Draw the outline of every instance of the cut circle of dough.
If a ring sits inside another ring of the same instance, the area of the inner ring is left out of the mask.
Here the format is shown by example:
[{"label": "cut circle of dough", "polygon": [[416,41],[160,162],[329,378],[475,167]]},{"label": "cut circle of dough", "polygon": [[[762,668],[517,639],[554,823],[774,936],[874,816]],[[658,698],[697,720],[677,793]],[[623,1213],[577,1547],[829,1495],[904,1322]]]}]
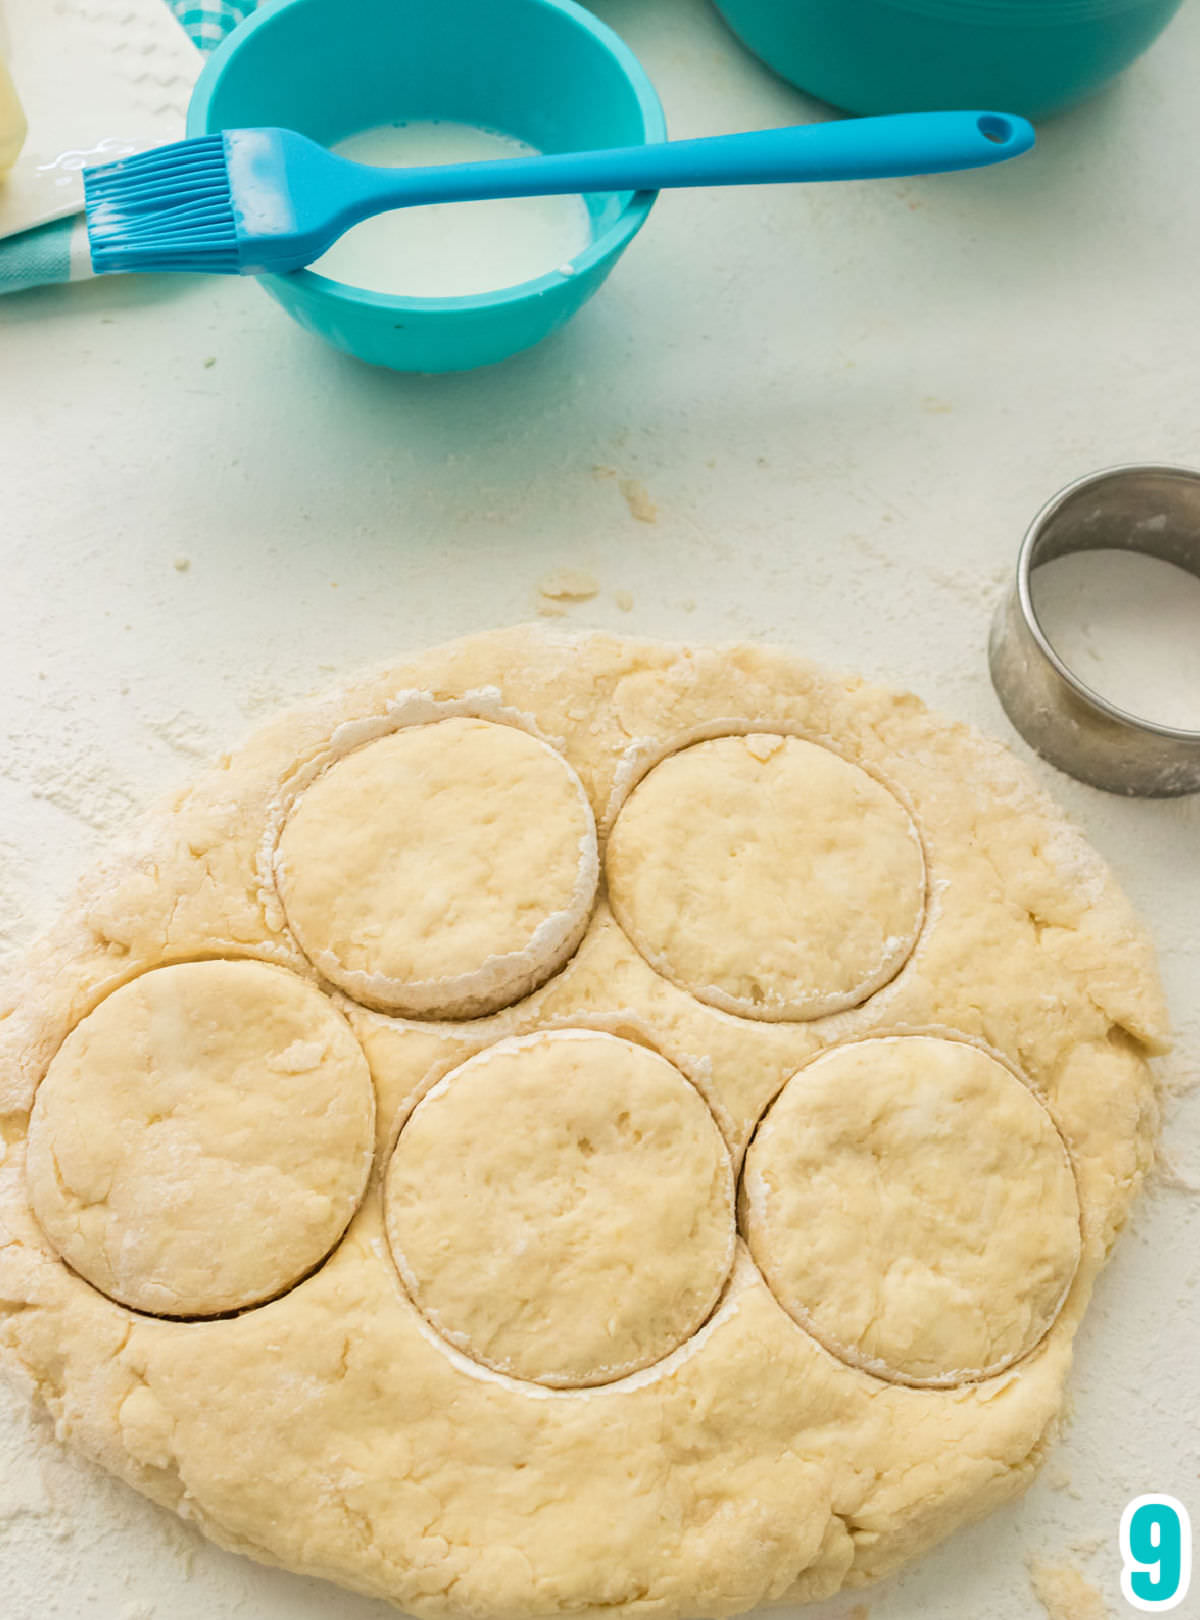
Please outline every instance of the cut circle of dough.
[{"label": "cut circle of dough", "polygon": [[593,814],[581,783],[565,759],[548,745],[516,727],[465,716],[401,729],[334,761],[298,798],[281,832],[275,859],[276,882],[289,924],[302,950],[326,978],[362,1004],[411,1017],[469,1018],[499,1010],[543,983],[572,956],[587,926],[599,873]]},{"label": "cut circle of dough", "polygon": [[834,1354],[883,1378],[915,1385],[944,1386],[997,1374],[1034,1348],[1053,1324],[1080,1260],[1080,1216],[1074,1174],[1063,1142],[1046,1108],[1008,1068],[966,1041],[911,1036],[877,1038],[833,1049],[796,1074],[770,1109],[747,1152],[740,1201],[742,1226],[752,1255],[781,1306]]},{"label": "cut circle of dough", "polygon": [[655,970],[699,999],[732,1013],[763,1020],[806,1020],[856,1006],[896,975],[914,947],[924,917],[925,871],[921,844],[907,810],[878,780],[826,748],[791,735],[725,736],[691,745],[658,764],[637,785],[618,815],[607,848],[606,875],[613,912],[636,947]]},{"label": "cut circle of dough", "polygon": [[273,1299],[312,1271],[333,1249],[360,1203],[370,1170],[374,1144],[374,1091],[365,1057],[347,1024],[321,991],[284,969],[251,960],[211,960],[160,967],[116,989],[65,1038],[38,1089],[29,1128],[27,1181],[32,1208],[49,1240],[72,1268],[113,1301],[150,1314],[188,1318],[221,1315]]},{"label": "cut circle of dough", "polygon": [[660,1360],[689,1338],[713,1311],[732,1266],[735,1238],[733,1178],[728,1152],[708,1106],[686,1078],[664,1058],[627,1040],[595,1031],[561,1030],[501,1042],[452,1071],[423,1099],[401,1132],[386,1177],[386,1223],[391,1252],[412,1299],[444,1339],[488,1368],[552,1387],[582,1387],[611,1381]]}]

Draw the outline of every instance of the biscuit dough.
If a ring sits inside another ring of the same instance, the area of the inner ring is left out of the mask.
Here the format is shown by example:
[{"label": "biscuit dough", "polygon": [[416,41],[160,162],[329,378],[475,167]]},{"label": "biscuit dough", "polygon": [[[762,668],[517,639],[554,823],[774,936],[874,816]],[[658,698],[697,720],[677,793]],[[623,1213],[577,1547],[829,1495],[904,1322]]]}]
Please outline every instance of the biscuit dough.
[{"label": "biscuit dough", "polygon": [[[1158,1119],[1150,1057],[1166,1045],[1165,1015],[1150,944],[1103,864],[1002,748],[896,694],[765,648],[676,646],[523,627],[432,649],[272,722],[153,816],[128,850],[97,871],[0,1001],[0,1351],[30,1377],[63,1438],[227,1547],[389,1599],[424,1620],[724,1616],[775,1600],[816,1599],[881,1577],[1029,1483],[1064,1404],[1073,1339],[1099,1272],[1151,1162]],[[374,1089],[373,1174],[354,1158]],[[730,1179],[742,1182],[732,1268]]]},{"label": "biscuit dough", "polygon": [[752,735],[702,741],[669,757],[639,783],[616,821],[608,845],[606,871],[613,912],[653,967],[706,1002],[744,1016],[771,1019],[811,1018],[856,1005],[895,975],[915,943],[925,905],[925,874],[920,844],[911,820],[895,796],[860,768],[825,748],[795,737]]},{"label": "biscuit dough", "polygon": [[821,1056],[790,1080],[766,1116],[747,1153],[743,1179],[743,1226],[751,1252],[780,1303],[831,1351],[879,1375],[917,1384],[951,1384],[995,1375],[1031,1350],[1054,1321],[1079,1262],[1079,1205],[1069,1159],[1052,1119],[1030,1089],[995,1059],[967,1043],[916,1036],[855,1042]]},{"label": "biscuit dough", "polygon": [[29,1129],[27,1178],[33,1211],[63,1259],[113,1300],[156,1315],[207,1317],[262,1302],[284,1291],[324,1259],[346,1228],[366,1186],[374,1144],[374,1097],[366,1061],[345,1020],[310,984],[278,968],[254,962],[206,961],[152,969],[108,996],[63,1042],[39,1087]]},{"label": "biscuit dough", "polygon": [[419,1016],[471,1016],[498,1009],[549,977],[575,949],[585,929],[597,881],[596,834],[588,802],[577,777],[560,755],[516,727],[460,717],[378,738],[334,763],[299,797],[281,833],[274,867],[291,932],[323,976],[369,1006]]},{"label": "biscuit dough", "polygon": [[728,1152],[709,1109],[686,1079],[659,1055],[608,1034],[567,1030],[540,1034],[492,1047],[449,1075],[419,1105],[401,1133],[386,1178],[386,1220],[392,1253],[415,1301],[452,1343],[497,1370],[555,1387],[605,1383],[663,1358],[699,1328],[717,1303],[734,1258],[733,1178]]}]

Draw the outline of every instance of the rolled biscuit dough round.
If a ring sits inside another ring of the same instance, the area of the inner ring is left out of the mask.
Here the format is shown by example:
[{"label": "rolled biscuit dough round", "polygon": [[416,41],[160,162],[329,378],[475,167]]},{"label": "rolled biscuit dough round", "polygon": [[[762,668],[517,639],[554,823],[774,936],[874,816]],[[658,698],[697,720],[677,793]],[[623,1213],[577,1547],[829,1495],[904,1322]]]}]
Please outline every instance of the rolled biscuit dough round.
[{"label": "rolled biscuit dough round", "polygon": [[392,1254],[416,1302],[448,1341],[494,1370],[555,1387],[606,1383],[657,1361],[682,1344],[711,1313],[732,1266],[734,1248],[733,1181],[728,1151],[706,1103],[675,1067],[646,1048],[601,1032],[564,1029],[495,1045],[448,1076],[425,1098],[402,1130],[386,1176],[387,1228]]},{"label": "rolled biscuit dough round", "polygon": [[515,727],[470,717],[452,717],[432,724],[408,727],[366,744],[330,765],[298,798],[281,833],[275,863],[277,883],[290,926],[305,953],[325,978],[368,1006],[416,1017],[474,1017],[516,1000],[560,968],[582,938],[592,904],[598,873],[595,826],[583,787],[566,761],[543,742]]},{"label": "rolled biscuit dough round", "polygon": [[[70,1442],[228,1547],[389,1600],[420,1620],[676,1620],[828,1595],[881,1577],[1027,1485],[1063,1408],[1075,1329],[1153,1155],[1157,1115],[1150,1056],[1165,1047],[1165,1013],[1150,943],[1104,865],[1004,749],[896,694],[761,646],[679,646],[521,627],[435,648],[272,722],[152,817],[130,854],[97,874],[0,1004],[0,1352],[24,1369]],[[155,1141],[183,1126],[230,1199],[184,1243],[154,1168]],[[945,1065],[867,1065],[793,1139],[781,1128],[805,1091],[882,1041],[936,1031]],[[181,1023],[176,996],[156,1062],[179,1113],[163,1116],[154,1086],[109,1110],[142,1071],[152,1024],[139,999],[201,973],[229,988]],[[762,1217],[745,1207],[732,1271],[720,1294],[730,1221],[717,1187],[752,1143],[750,1169],[792,1166]],[[890,1292],[889,1275],[933,1278],[937,1234],[959,1291],[932,1329],[927,1290]],[[606,863],[623,927],[595,884],[594,830],[640,779],[617,821]],[[1018,1365],[945,1388],[901,1382],[902,1374],[957,1372],[1023,1351]],[[154,1320],[114,1298],[132,1276],[141,1310],[237,1309],[204,1321]],[[369,1065],[382,1153],[361,1197]],[[138,1171],[110,1234],[109,1167]],[[872,1141],[896,1148],[892,1181],[864,1177]],[[66,1142],[70,1163],[68,1219],[47,1149]],[[1073,1255],[1066,1152],[1078,1202],[1078,1268],[1059,1310]],[[889,1305],[873,1338],[858,1293]],[[78,1062],[108,1026],[102,1067]],[[1018,1277],[1007,1219],[1033,1269]],[[168,965],[249,956],[276,964]],[[562,1052],[590,1059],[563,1081]],[[309,1226],[314,1191],[334,1202]]]},{"label": "rolled biscuit dough round", "polygon": [[699,742],[665,759],[638,784],[616,820],[608,845],[606,876],[614,913],[653,967],[701,999],[735,1014],[762,1019],[807,1019],[856,1005],[894,976],[913,949],[924,911],[925,873],[919,838],[903,805],[874,778],[828,749],[797,737],[761,734],[730,736]]},{"label": "rolled biscuit dough round", "polygon": [[950,1385],[997,1374],[1035,1348],[1053,1323],[1077,1269],[1081,1244],[1079,1204],[1067,1150],[1046,1109],[1011,1071],[986,1053],[964,1042],[917,1036],[867,1040],[834,1049],[794,1076],[770,1110],[747,1153],[741,1192],[742,1222],[751,1251],[779,1302],[832,1352],[879,1375],[913,1384]]},{"label": "rolled biscuit dough round", "polygon": [[203,961],[153,969],[113,992],[63,1041],[40,1086],[30,1122],[27,1171],[30,1200],[41,1226],[63,1259],[110,1298],[140,1311],[181,1318],[228,1313],[273,1298],[312,1270],[340,1238],[362,1196],[373,1154],[374,1093],[363,1052],[343,1019],[312,985],[277,967],[252,961]]}]

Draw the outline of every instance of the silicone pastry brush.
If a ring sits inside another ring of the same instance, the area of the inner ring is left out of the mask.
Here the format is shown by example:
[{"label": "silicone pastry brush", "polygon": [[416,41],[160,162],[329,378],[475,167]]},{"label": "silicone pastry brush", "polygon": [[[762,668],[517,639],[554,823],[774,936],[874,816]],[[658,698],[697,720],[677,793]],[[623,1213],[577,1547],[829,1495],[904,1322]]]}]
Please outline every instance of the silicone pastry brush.
[{"label": "silicone pastry brush", "polygon": [[370,216],[400,207],[523,196],[660,190],[665,188],[870,179],[955,171],[992,165],[1025,153],[1036,139],[1026,120],[998,113],[947,111],[837,121],[691,140],[585,152],[526,156],[505,160],[414,168],[379,168],[355,163],[294,132],[272,128],[232,130],[178,142],[84,172],[90,254],[96,272],[163,270],[237,274],[282,273],[302,268],[320,257],[343,232]]}]

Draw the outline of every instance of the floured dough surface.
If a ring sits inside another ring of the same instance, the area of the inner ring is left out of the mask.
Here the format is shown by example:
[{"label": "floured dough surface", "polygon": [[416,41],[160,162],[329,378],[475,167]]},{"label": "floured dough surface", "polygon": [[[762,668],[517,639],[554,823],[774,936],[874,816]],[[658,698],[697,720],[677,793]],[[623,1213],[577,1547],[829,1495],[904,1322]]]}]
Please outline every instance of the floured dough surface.
[{"label": "floured dough surface", "polygon": [[285,824],[275,857],[278,886],[292,931],[308,957],[326,978],[368,1005],[419,1016],[476,1015],[518,998],[557,969],[580,941],[592,903],[597,877],[596,836],[590,808],[578,779],[562,757],[520,729],[458,716],[378,738],[333,763],[299,796]]},{"label": "floured dough surface", "polygon": [[1152,1158],[1158,1116],[1150,1057],[1165,1047],[1165,1016],[1151,945],[1105,866],[1002,748],[896,694],[766,648],[678,646],[518,628],[435,648],[280,717],[159,810],[126,852],[95,873],[0,1003],[0,1350],[30,1376],[65,1439],[229,1548],[388,1599],[423,1620],[727,1616],[770,1601],[815,1599],[880,1578],[1029,1483],[1064,1404],[1074,1332]]},{"label": "floured dough surface", "polygon": [[915,944],[925,905],[925,873],[919,840],[907,811],[880,782],[827,748],[796,737],[762,734],[705,740],[670,756],[641,781],[622,810],[609,840],[606,873],[615,914],[652,966],[700,998],[728,1011],[763,1019],[808,1018],[856,1005],[896,974]]},{"label": "floured dough surface", "polygon": [[114,1301],[156,1314],[187,1317],[215,1315],[261,1302],[289,1287],[324,1259],[346,1228],[364,1190],[373,1152],[373,1092],[366,1058],[345,1021],[309,983],[278,968],[255,962],[206,961],[155,968],[117,990],[79,1023],[59,1048],[39,1088],[29,1131],[28,1184],[33,1211],[64,1260]]},{"label": "floured dough surface", "polygon": [[1033,1349],[1054,1321],[1077,1267],[1081,1240],[1076,1185],[1065,1146],[1048,1112],[1020,1080],[991,1056],[963,1042],[918,1036],[862,1041],[825,1053],[793,1078],[773,1105],[748,1151],[743,1178],[744,1227],[752,1254],[783,1307],[835,1353],[880,1375],[914,1383],[951,1384],[996,1374]]},{"label": "floured dough surface", "polygon": [[601,1384],[658,1361],[682,1344],[710,1316],[729,1274],[734,1256],[733,1177],[728,1151],[707,1105],[680,1072],[653,1051],[604,1033],[566,1030],[500,1043],[453,1072],[419,1105],[402,1131],[386,1179],[387,1230],[393,1255],[413,1297],[448,1340],[489,1367],[554,1387]]}]

